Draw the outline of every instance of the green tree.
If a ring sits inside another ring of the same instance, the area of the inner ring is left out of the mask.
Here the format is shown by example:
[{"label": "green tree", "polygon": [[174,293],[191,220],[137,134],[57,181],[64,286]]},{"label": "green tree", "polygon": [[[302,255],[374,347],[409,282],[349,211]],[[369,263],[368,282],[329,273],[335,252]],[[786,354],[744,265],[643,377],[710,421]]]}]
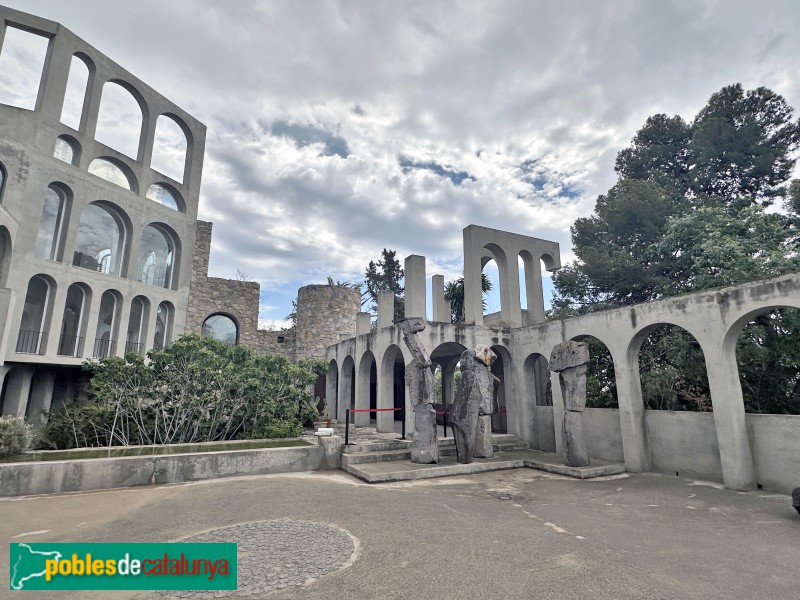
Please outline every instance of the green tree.
[{"label": "green tree", "polygon": [[377,300],[379,291],[392,291],[395,295],[395,319],[402,319],[404,315],[404,287],[400,283],[404,276],[404,272],[399,261],[396,257],[396,251],[383,248],[379,261],[370,261],[366,269],[362,304],[368,301],[372,303],[368,306],[373,312],[377,311]]},{"label": "green tree", "polygon": [[[457,279],[446,284],[444,292],[444,298],[449,302],[451,309],[451,322],[456,323],[464,321],[464,300],[465,296],[464,285],[464,276],[462,275]],[[481,277],[482,293],[484,297],[493,288],[490,280],[486,274],[482,272]],[[482,297],[482,304],[484,311],[486,308],[486,299]]]}]

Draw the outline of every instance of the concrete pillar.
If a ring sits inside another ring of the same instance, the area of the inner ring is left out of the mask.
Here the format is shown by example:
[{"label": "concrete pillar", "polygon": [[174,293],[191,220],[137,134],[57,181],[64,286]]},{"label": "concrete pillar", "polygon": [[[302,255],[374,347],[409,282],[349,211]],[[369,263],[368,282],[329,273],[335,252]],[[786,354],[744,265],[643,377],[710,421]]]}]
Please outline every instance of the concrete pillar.
[{"label": "concrete pillar", "polygon": [[55,376],[55,371],[40,369],[32,383],[30,394],[30,400],[26,411],[26,415],[28,419],[34,426],[39,427],[43,426],[46,421],[42,411],[49,411],[51,406],[54,388]]},{"label": "concrete pillar", "polygon": [[444,297],[444,276],[435,274],[432,278],[432,321],[437,322],[451,323],[451,313],[449,304]]},{"label": "concrete pillar", "polygon": [[405,260],[404,266],[405,276],[405,317],[420,317],[424,320],[427,320],[426,304],[426,282],[425,259],[423,256],[415,255],[409,255]]},{"label": "concrete pillar", "polygon": [[[377,398],[376,407],[379,409],[389,409],[394,407],[394,360],[388,361],[385,356],[378,367],[377,376]],[[394,412],[390,411],[376,412],[376,428],[379,433],[390,433],[394,431]]]},{"label": "concrete pillar", "polygon": [[325,401],[328,412],[332,419],[337,419],[338,410],[338,370],[334,364],[329,364],[329,366],[326,377],[326,394]]},{"label": "concrete pillar", "polygon": [[522,326],[518,262],[517,255],[512,255],[505,258],[504,264],[498,259],[498,269],[500,277],[501,314],[501,318],[509,327],[518,327]]},{"label": "concrete pillar", "polygon": [[8,376],[8,382],[3,403],[3,416],[25,417],[35,367],[25,366],[17,366]]},{"label": "concrete pillar", "polygon": [[550,372],[550,376],[552,392],[553,408],[553,416],[556,453],[562,455],[564,452],[564,443],[562,433],[562,424],[565,410],[563,397],[560,385],[559,374],[556,372]]},{"label": "concrete pillar", "polygon": [[37,100],[37,110],[56,120],[60,120],[72,55],[67,36],[58,35],[50,39],[47,55],[41,78]]},{"label": "concrete pillar", "polygon": [[[95,139],[96,130],[103,87],[105,81],[100,78],[96,71],[90,71],[82,119],[82,130],[87,138]],[[91,161],[96,157],[87,152],[82,152],[80,158],[79,165],[81,169],[87,170]]]},{"label": "concrete pillar", "polygon": [[115,331],[112,329],[112,339],[116,339],[116,345],[109,353],[119,357],[124,357],[126,351],[127,333],[128,322],[130,317],[131,301],[128,297],[116,298],[117,308],[117,315]]},{"label": "concrete pillar", "polygon": [[[356,371],[355,392],[355,408],[359,410],[365,410],[370,408],[370,381],[371,361],[362,358],[361,363]],[[362,427],[369,426],[370,413],[364,412],[359,412],[354,415],[354,422],[357,426]]]},{"label": "concrete pillar", "polygon": [[464,279],[464,321],[468,324],[483,325],[482,282],[481,274],[482,268],[481,260],[483,255],[483,250],[481,246],[474,238],[475,231],[473,226],[468,226],[463,231]]},{"label": "concrete pillar", "polygon": [[[645,415],[638,364],[638,348],[637,353],[631,356],[624,352],[612,353],[616,377],[620,424],[626,470],[633,472],[645,472],[651,470],[651,457],[645,431]],[[554,382],[552,390],[555,405],[556,386]],[[558,440],[559,423],[556,427]]]},{"label": "concrete pillar", "polygon": [[142,107],[143,119],[140,135],[137,160],[144,165],[149,166],[152,158],[156,127],[158,118],[158,112],[152,110],[144,100],[144,106]]},{"label": "concrete pillar", "polygon": [[378,330],[393,326],[395,297],[394,293],[390,291],[378,291],[378,321],[377,326]]},{"label": "concrete pillar", "polygon": [[[151,304],[147,321],[146,332],[147,337],[142,340],[145,353],[148,351],[153,349],[154,345],[154,341],[157,329],[158,306],[157,304],[153,304],[151,299]],[[191,332],[199,334],[201,332]],[[164,344],[166,346],[166,339]],[[87,336],[88,338],[88,331]]]},{"label": "concrete pillar", "polygon": [[541,260],[537,257],[533,259],[524,261],[525,267],[524,272],[526,285],[527,319],[522,325],[531,325],[544,322],[545,318],[541,265]]},{"label": "concrete pillar", "polygon": [[358,312],[356,320],[356,335],[370,334],[371,330],[371,317],[370,313],[366,312]]},{"label": "concrete pillar", "polygon": [[350,408],[352,386],[354,385],[352,369],[347,364],[342,366],[339,378],[338,395],[337,420],[344,424],[346,419],[346,410]]},{"label": "concrete pillar", "polygon": [[727,488],[737,490],[755,490],[757,481],[747,427],[741,386],[738,376],[738,368],[735,355],[735,340],[730,348],[719,351],[704,352],[720,456],[724,483]]},{"label": "concrete pillar", "polygon": [[[13,322],[12,315],[14,315],[17,295],[15,291],[8,288],[2,288],[0,291],[0,362],[2,362],[9,352],[9,347],[13,348],[17,340],[11,337],[12,331],[18,331]],[[0,380],[1,385],[3,380]]]}]

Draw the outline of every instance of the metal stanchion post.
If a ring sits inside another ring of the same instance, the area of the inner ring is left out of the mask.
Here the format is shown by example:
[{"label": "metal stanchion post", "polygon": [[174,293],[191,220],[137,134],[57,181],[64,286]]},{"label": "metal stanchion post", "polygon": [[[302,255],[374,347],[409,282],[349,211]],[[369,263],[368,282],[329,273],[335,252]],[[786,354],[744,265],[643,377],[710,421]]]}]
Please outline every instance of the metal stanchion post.
[{"label": "metal stanchion post", "polygon": [[405,409],[404,407],[401,411],[402,417],[402,435],[401,439],[405,440],[406,438],[406,418]]},{"label": "metal stanchion post", "polygon": [[446,405],[445,404],[445,409],[443,412],[444,436],[442,437],[447,437],[447,418],[448,414],[446,409]]},{"label": "metal stanchion post", "polygon": [[345,437],[345,445],[349,445],[349,433],[350,413],[350,409],[346,409],[346,416]]}]

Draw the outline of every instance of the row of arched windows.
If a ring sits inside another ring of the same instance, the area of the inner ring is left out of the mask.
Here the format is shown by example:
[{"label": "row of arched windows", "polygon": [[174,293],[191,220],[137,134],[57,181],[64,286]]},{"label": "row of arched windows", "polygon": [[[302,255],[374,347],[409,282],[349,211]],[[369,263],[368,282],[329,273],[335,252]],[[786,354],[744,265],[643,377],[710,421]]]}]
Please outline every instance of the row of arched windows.
[{"label": "row of arched windows", "polygon": [[[93,159],[88,168],[89,173],[112,183],[122,188],[138,193],[138,183],[135,176],[124,164],[110,157],[101,157]],[[173,210],[180,212],[185,212],[185,206],[179,193],[169,185],[162,183],[155,183],[148,188],[145,194],[146,198],[153,200]],[[70,136],[63,135],[58,137],[55,144],[53,156],[57,159],[72,165],[77,165],[80,154],[80,144]]]},{"label": "row of arched windows", "polygon": [[[125,254],[126,238],[130,233],[130,221],[125,213],[117,206],[107,201],[100,200],[88,204],[83,210],[79,221],[72,260],[72,265],[111,275],[119,276],[126,272],[127,260]],[[180,250],[177,235],[166,224],[152,222],[143,228],[139,240],[135,279],[140,282],[159,287],[173,288],[175,283],[174,265]],[[64,232],[68,230],[72,201],[72,192],[61,183],[53,183],[46,190],[34,251],[35,257],[62,262],[64,247]]]},{"label": "row of arched windows", "polygon": [[[87,329],[93,301],[91,288],[84,283],[76,282],[69,286],[58,331],[56,354],[60,356],[101,358],[116,354],[119,342],[125,343],[124,352],[135,352],[141,354],[148,348],[160,349],[171,341],[174,312],[171,302],[163,301],[156,308],[154,330],[150,333],[152,304],[147,297],[140,295],[132,298],[127,322],[124,326],[119,322],[124,299],[118,291],[111,289],[105,291],[100,298],[97,310],[97,323],[92,332]],[[39,274],[31,278],[28,285],[17,339],[16,352],[27,354],[44,354],[48,343],[48,333],[56,329],[50,327],[50,313],[55,320],[57,307],[51,307],[52,300],[55,296],[56,284],[49,276]]]}]

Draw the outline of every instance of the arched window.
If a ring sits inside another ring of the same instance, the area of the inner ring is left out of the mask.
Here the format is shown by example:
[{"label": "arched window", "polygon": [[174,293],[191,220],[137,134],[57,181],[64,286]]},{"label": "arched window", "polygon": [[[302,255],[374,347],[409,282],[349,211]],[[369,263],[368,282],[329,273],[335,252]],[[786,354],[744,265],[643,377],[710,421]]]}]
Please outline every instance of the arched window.
[{"label": "arched window", "polygon": [[184,212],[183,203],[179,195],[168,187],[159,183],[151,184],[146,193],[146,197],[172,209],[180,212]]},{"label": "arched window", "polygon": [[231,317],[221,314],[216,314],[208,317],[203,323],[201,337],[210,337],[230,345],[235,345],[238,341],[238,327],[235,321]]},{"label": "arched window", "polygon": [[66,193],[59,187],[55,185],[51,185],[46,192],[35,247],[35,256],[49,260],[61,260],[61,241],[68,210],[69,199]]},{"label": "arched window", "polygon": [[112,291],[108,290],[102,296],[98,316],[98,320],[95,338],[94,352],[93,354],[95,358],[103,358],[114,354],[116,350],[116,336],[118,312],[118,306],[116,294]]},{"label": "arched window", "polygon": [[155,350],[162,350],[171,340],[171,333],[173,309],[171,304],[165,301],[159,304],[157,312],[156,325],[153,348]]},{"label": "arched window", "polygon": [[172,283],[172,269],[175,246],[171,236],[156,225],[148,225],[143,229],[140,241],[137,280],[141,282],[160,287],[170,288]]},{"label": "arched window", "polygon": [[44,277],[37,275],[30,279],[25,299],[16,348],[16,353],[35,354],[40,354],[43,349],[46,335],[45,324],[51,293],[51,285]]},{"label": "arched window", "polygon": [[77,357],[81,356],[83,322],[86,303],[86,294],[81,284],[72,284],[68,289],[65,305],[57,354],[61,356]]},{"label": "arched window", "polygon": [[138,354],[142,354],[143,346],[144,332],[145,324],[147,319],[149,303],[147,299],[141,296],[137,296],[132,300],[127,330],[125,353],[133,352]]},{"label": "arched window", "polygon": [[99,111],[95,139],[100,142],[132,158],[137,159],[143,119],[142,108],[131,92],[118,83],[109,81],[104,83]]},{"label": "arched window", "polygon": [[60,119],[62,123],[76,130],[80,129],[82,114],[89,77],[89,67],[83,58],[77,55],[73,55],[71,62],[65,95]]},{"label": "arched window", "polygon": [[124,247],[125,229],[119,216],[102,204],[96,202],[90,204],[84,209],[79,226],[78,231],[73,261],[73,265],[112,275],[119,275],[122,263],[121,259],[122,251]]},{"label": "arched window", "polygon": [[133,188],[131,180],[124,170],[116,164],[106,159],[100,158],[96,158],[89,164],[88,172],[125,189],[132,190]]},{"label": "arched window", "polygon": [[69,164],[73,165],[77,164],[78,154],[77,147],[77,143],[67,136],[59,136],[56,141],[53,156],[57,159]]},{"label": "arched window", "polygon": [[183,183],[187,148],[187,139],[182,127],[171,117],[163,114],[158,117],[156,125],[151,162],[151,168],[179,182]]}]

